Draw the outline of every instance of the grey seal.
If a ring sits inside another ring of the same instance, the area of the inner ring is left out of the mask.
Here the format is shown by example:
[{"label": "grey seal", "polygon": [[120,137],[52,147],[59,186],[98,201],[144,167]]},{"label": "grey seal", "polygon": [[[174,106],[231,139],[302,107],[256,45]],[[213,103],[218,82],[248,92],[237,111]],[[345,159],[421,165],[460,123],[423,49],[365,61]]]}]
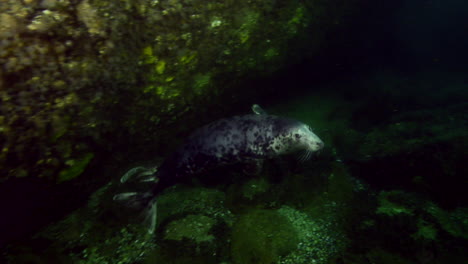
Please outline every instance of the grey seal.
[{"label": "grey seal", "polygon": [[143,193],[132,192],[122,193],[114,196],[114,200],[122,201],[133,207],[145,207],[149,218],[149,232],[153,233],[156,223],[156,198],[161,191],[179,182],[181,178],[193,177],[220,166],[239,163],[252,164],[259,169],[264,160],[299,151],[304,151],[303,159],[308,159],[311,154],[320,150],[324,147],[323,141],[311,130],[309,126],[297,120],[268,114],[257,105],[252,105],[253,114],[244,115],[221,119],[208,124],[194,131],[178,149],[164,160],[160,167],[149,168],[139,167],[129,170],[121,179],[122,184],[130,179],[154,183],[150,191]]}]

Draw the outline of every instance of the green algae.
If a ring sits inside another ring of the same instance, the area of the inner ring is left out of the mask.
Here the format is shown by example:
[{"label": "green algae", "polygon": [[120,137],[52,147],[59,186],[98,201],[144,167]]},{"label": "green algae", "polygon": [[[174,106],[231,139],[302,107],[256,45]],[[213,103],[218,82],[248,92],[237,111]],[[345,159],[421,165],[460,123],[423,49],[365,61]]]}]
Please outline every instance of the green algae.
[{"label": "green algae", "polygon": [[[285,256],[282,256],[278,262],[280,264],[310,264],[308,263],[324,264],[329,263],[347,247],[348,241],[343,230],[337,224],[338,220],[335,218],[340,217],[334,212],[325,212],[328,210],[318,209],[321,212],[320,217],[312,217],[308,214],[302,211],[287,206],[283,206],[277,210],[279,214],[287,218],[291,225],[296,231],[298,235],[299,242],[294,250]],[[330,205],[323,205],[324,207]]]},{"label": "green algae", "polygon": [[279,260],[281,256],[284,256],[294,250],[299,240],[297,231],[293,228],[288,220],[277,212],[273,210],[255,210],[243,215],[242,215],[233,228],[232,246],[231,248],[234,264],[266,264],[273,263]]},{"label": "green algae", "polygon": [[416,240],[422,240],[420,239],[435,241],[437,238],[438,231],[434,224],[430,223],[429,222],[422,219],[418,219],[417,228],[417,232],[412,235],[412,237]]},{"label": "green algae", "polygon": [[433,203],[428,203],[424,210],[428,213],[435,218],[435,222],[437,222],[444,231],[455,237],[459,238],[468,239],[468,208],[464,207],[458,207],[452,210],[444,210]]},{"label": "green algae", "polygon": [[205,93],[209,87],[211,80],[211,74],[207,73],[209,74],[199,74],[194,77],[194,83],[193,88],[194,92],[198,95],[201,95]]},{"label": "green algae", "polygon": [[379,204],[379,205],[376,211],[377,214],[381,214],[389,216],[394,216],[402,214],[410,215],[414,215],[414,209],[407,205],[403,204],[393,201],[394,199],[398,199],[399,197],[400,196],[404,194],[402,191],[381,191],[378,198]]},{"label": "green algae", "polygon": [[88,165],[92,160],[94,158],[94,154],[92,153],[88,153],[84,155],[84,156],[77,159],[71,159],[66,162],[66,164],[68,167],[59,172],[58,179],[59,183],[71,180],[77,177],[82,174]]},{"label": "green algae", "polygon": [[195,243],[208,242],[214,240],[214,236],[209,233],[211,229],[216,222],[215,220],[206,216],[202,215],[188,215],[182,219],[169,223],[165,230],[164,239],[171,240],[175,240],[180,241],[184,239],[190,239],[195,241]]}]

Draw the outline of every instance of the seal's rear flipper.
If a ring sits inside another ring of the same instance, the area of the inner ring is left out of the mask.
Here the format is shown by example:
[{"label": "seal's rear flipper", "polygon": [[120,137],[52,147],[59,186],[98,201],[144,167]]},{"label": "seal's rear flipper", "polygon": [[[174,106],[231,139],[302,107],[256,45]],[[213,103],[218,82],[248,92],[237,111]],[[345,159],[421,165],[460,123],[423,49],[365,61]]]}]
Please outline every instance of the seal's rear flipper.
[{"label": "seal's rear flipper", "polygon": [[127,192],[125,193],[121,193],[114,196],[113,199],[114,201],[118,201],[122,203],[127,207],[135,209],[142,209],[146,207],[150,201],[152,197],[151,193],[147,192],[143,193],[135,192]]},{"label": "seal's rear flipper", "polygon": [[113,200],[122,202],[125,206],[136,209],[144,209],[145,218],[144,219],[144,223],[148,225],[148,233],[153,234],[156,227],[157,213],[157,202],[150,193],[127,192],[129,193],[121,193],[114,196]]},{"label": "seal's rear flipper", "polygon": [[145,219],[145,224],[147,224],[148,228],[148,232],[149,234],[153,234],[155,230],[156,226],[157,216],[157,202],[154,198],[147,206],[145,214],[146,214]]},{"label": "seal's rear flipper", "polygon": [[124,183],[130,180],[138,180],[144,182],[148,182],[156,179],[152,176],[157,172],[157,167],[146,168],[146,167],[139,166],[128,170],[121,178],[119,182]]}]

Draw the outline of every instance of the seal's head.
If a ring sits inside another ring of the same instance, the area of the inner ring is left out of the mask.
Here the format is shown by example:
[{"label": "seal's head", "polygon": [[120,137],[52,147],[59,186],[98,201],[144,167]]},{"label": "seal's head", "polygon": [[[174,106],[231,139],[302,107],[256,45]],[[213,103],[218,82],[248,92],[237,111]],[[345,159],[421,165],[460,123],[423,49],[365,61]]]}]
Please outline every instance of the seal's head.
[{"label": "seal's head", "polygon": [[308,151],[315,152],[321,150],[324,146],[324,144],[322,140],[314,133],[312,131],[310,127],[304,124],[302,124],[294,134],[294,136],[297,141],[297,143],[299,147]]},{"label": "seal's head", "polygon": [[297,151],[305,151],[305,158],[309,158],[312,152],[316,152],[320,150],[324,147],[324,143],[306,124],[299,122],[295,122],[284,127],[282,133],[275,138],[273,142],[273,148],[276,150],[277,154],[284,154],[291,153]]}]

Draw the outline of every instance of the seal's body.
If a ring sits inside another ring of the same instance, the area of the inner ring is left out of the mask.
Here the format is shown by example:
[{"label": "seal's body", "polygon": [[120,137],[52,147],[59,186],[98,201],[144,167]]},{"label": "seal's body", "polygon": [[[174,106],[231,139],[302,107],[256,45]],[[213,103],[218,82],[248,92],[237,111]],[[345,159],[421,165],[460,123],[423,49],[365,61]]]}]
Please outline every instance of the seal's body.
[{"label": "seal's body", "polygon": [[237,163],[260,164],[263,160],[302,150],[306,151],[305,157],[309,157],[311,153],[318,151],[323,148],[324,144],[311,130],[307,125],[295,120],[267,114],[256,105],[252,107],[256,114],[246,115],[223,119],[213,122],[198,129],[183,143],[181,147],[168,157],[158,169],[150,172],[141,167],[134,168],[121,178],[121,182],[127,181],[130,177],[135,178],[144,177],[143,181],[154,181],[154,186],[150,192],[144,193],[124,193],[114,196],[114,200],[122,200],[133,206],[146,206],[149,216],[151,216],[149,233],[154,231],[156,218],[156,197],[164,189],[175,184],[183,177],[190,177],[220,166]]},{"label": "seal's body", "polygon": [[189,176],[220,166],[237,163],[253,163],[296,151],[303,150],[314,152],[320,150],[323,146],[323,142],[310,130],[308,126],[296,120],[270,115],[256,115],[252,114],[218,120],[196,130],[176,152],[167,159],[158,170],[160,177],[172,177],[177,178]]}]

